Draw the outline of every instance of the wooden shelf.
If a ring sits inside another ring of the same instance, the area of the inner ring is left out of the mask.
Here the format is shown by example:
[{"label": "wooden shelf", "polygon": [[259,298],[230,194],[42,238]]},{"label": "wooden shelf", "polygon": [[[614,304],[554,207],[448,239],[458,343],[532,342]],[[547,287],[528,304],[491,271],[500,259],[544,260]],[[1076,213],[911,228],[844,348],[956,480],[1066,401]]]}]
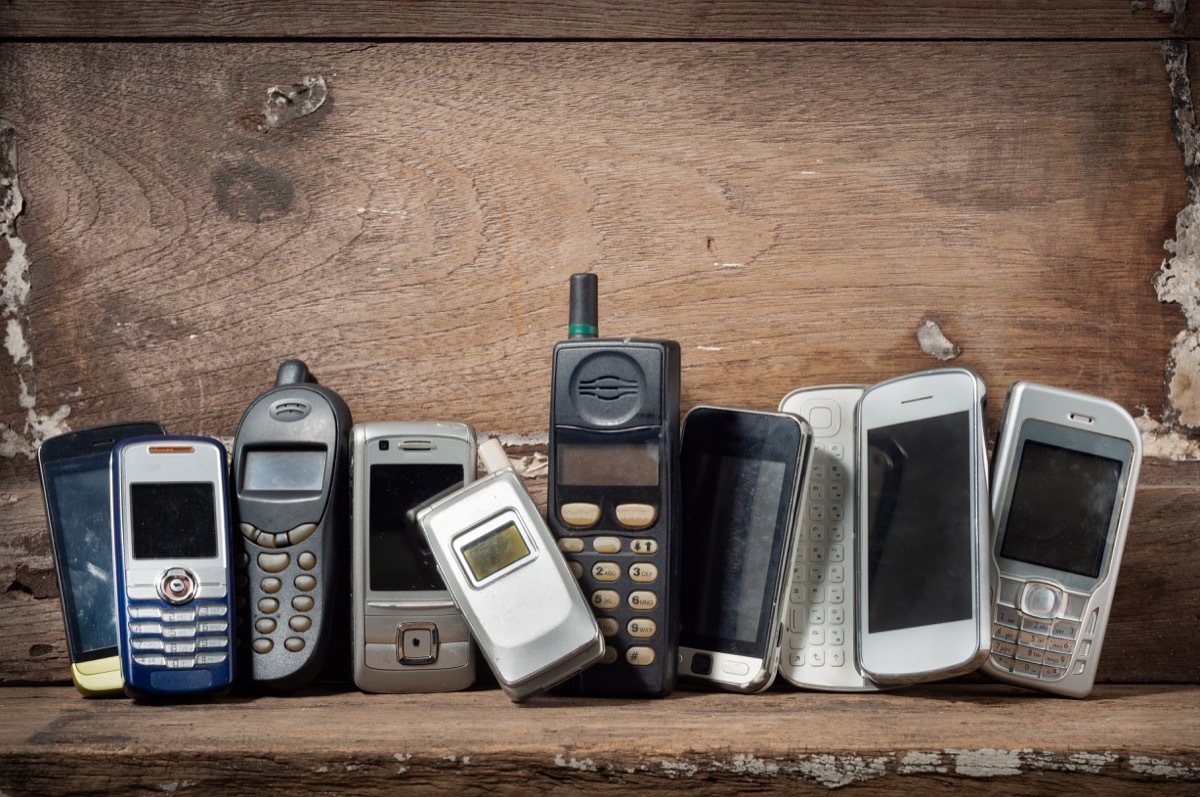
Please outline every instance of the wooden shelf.
[{"label": "wooden shelf", "polygon": [[578,791],[719,794],[748,792],[824,793],[839,787],[871,794],[953,788],[1026,795],[1067,787],[1074,793],[1195,793],[1200,787],[1200,686],[1102,686],[1088,700],[1074,701],[991,684],[942,684],[871,695],[805,693],[778,688],[759,696],[685,692],[660,701],[544,697],[516,706],[494,688],[439,695],[369,695],[356,692],[315,691],[288,697],[232,696],[203,704],[149,705],[123,700],[83,700],[70,687],[17,687],[0,690],[0,792],[7,795],[175,793],[260,795],[268,793],[445,794],[557,794]]}]

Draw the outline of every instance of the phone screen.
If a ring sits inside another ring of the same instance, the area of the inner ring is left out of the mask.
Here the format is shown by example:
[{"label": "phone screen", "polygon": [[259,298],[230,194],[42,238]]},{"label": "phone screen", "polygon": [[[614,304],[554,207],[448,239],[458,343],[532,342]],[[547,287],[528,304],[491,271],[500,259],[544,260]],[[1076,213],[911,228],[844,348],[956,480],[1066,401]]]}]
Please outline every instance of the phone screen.
[{"label": "phone screen", "polygon": [[56,547],[64,554],[59,558],[66,566],[62,573],[68,586],[61,598],[67,603],[67,614],[75,620],[66,624],[75,650],[82,654],[116,647],[118,642],[115,611],[115,585],[113,580],[111,519],[109,502],[110,486],[109,459],[106,453],[102,456],[55,463],[46,467],[46,475],[56,518]]},{"label": "phone screen", "polygon": [[972,567],[970,415],[965,411],[887,426],[868,429],[868,461],[865,474],[868,503],[868,633],[876,633],[968,619],[972,616]]},{"label": "phone screen", "polygon": [[1110,534],[1123,465],[1121,461],[1027,439],[1023,445],[1000,553],[1003,557],[1091,578],[1099,576],[1103,564],[1107,539]]},{"label": "phone screen", "polygon": [[387,463],[371,465],[369,471],[369,499],[368,518],[369,588],[374,591],[411,591],[444,590],[445,586],[427,541],[414,519],[409,517],[409,511],[444,491],[462,486],[465,481],[465,468],[458,464],[415,464]]},{"label": "phone screen", "polygon": [[783,562],[800,434],[798,425],[765,416],[748,415],[741,418],[722,418],[707,429],[694,417],[685,434],[681,468],[683,484],[683,544],[681,642],[688,647],[762,657],[773,631],[770,620],[774,613],[775,589]]},{"label": "phone screen", "polygon": [[326,451],[322,449],[303,450],[247,450],[241,484],[242,490],[301,491],[320,491],[322,487],[326,461]]},{"label": "phone screen", "polygon": [[130,485],[132,542],[134,559],[179,559],[212,558],[217,556],[218,546],[213,482],[158,482],[152,483],[134,483]]}]

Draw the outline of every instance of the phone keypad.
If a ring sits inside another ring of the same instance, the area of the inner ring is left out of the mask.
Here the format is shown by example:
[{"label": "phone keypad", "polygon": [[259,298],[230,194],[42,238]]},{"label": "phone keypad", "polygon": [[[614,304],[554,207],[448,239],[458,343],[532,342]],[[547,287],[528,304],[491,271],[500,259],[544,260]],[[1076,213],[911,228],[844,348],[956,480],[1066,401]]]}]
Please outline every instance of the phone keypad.
[{"label": "phone keypad", "polygon": [[848,655],[854,655],[845,628],[845,611],[848,607],[845,538],[846,511],[843,503],[851,493],[842,461],[847,453],[842,443],[821,442],[815,444],[809,470],[807,494],[803,515],[797,526],[787,624],[788,638],[787,663],[794,668],[839,668],[845,666]]},{"label": "phone keypad", "polygon": [[163,607],[159,605],[131,604],[129,616],[139,620],[128,625],[130,636],[129,642],[134,662],[142,666],[176,670],[223,663],[229,657],[228,622],[229,609],[225,603],[211,602],[197,602],[184,609]]},{"label": "phone keypad", "polygon": [[[253,592],[262,595],[252,606],[250,650],[262,656],[280,647],[296,654],[306,649],[307,641],[303,635],[314,629],[314,620],[310,615],[317,607],[317,601],[313,594],[320,582],[313,572],[319,563],[319,557],[314,551],[305,549],[278,550],[298,545],[311,538],[318,528],[316,523],[303,523],[286,532],[276,533],[265,532],[243,522],[239,527],[245,537],[261,547],[275,550],[261,551],[252,559],[248,556],[238,558],[239,582],[254,587]],[[256,584],[250,585],[249,563],[256,563],[259,577]]]},{"label": "phone keypad", "polygon": [[1088,596],[1069,592],[1053,585],[1035,581],[1023,581],[1001,577],[999,596],[994,612],[990,658],[992,665],[1007,672],[1039,680],[1057,680],[1069,673],[1086,673],[1099,611],[1093,608],[1085,624],[1083,614],[1087,612]]}]

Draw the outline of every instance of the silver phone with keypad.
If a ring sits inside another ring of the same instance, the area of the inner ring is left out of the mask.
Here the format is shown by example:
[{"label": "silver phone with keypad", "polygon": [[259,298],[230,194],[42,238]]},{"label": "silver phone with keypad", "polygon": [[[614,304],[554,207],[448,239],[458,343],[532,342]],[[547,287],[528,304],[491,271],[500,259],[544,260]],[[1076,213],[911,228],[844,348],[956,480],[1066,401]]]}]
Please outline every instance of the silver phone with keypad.
[{"label": "silver phone with keypad", "polygon": [[798,517],[780,651],[779,671],[784,680],[803,688],[836,691],[872,691],[881,688],[858,669],[855,653],[855,482],[854,409],[866,386],[846,385],[799,389],[785,396],[779,410],[805,418],[813,431],[814,445]]},{"label": "silver phone with keypad", "polygon": [[1129,413],[1111,401],[1082,393],[1020,381],[1009,390],[994,459],[992,502],[995,563],[991,650],[983,671],[999,680],[1074,698],[1089,695],[1093,685],[1125,542],[1142,455],[1140,434]]}]

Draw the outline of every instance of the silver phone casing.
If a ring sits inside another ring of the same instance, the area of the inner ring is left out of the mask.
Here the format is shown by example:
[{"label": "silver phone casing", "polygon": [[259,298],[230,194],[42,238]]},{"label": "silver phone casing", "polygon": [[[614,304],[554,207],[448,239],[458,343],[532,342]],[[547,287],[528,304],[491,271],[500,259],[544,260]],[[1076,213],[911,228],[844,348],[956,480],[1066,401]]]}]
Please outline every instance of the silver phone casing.
[{"label": "silver phone casing", "polygon": [[[467,443],[472,453],[463,464],[467,484],[476,477],[475,430],[467,424],[439,422],[371,422],[355,425],[351,431],[352,515],[352,624],[353,676],[356,686],[365,691],[377,693],[416,693],[454,691],[470,687],[476,678],[476,655],[468,624],[447,590],[372,593],[368,588],[369,571],[367,515],[369,474],[367,448],[381,439],[403,437],[435,440],[448,439]],[[436,642],[436,660],[428,663],[402,664],[401,654],[409,637]],[[436,464],[460,464],[442,457]]]},{"label": "silver phone casing", "polygon": [[[857,613],[856,628],[859,667],[865,675],[881,685],[893,686],[942,680],[973,672],[983,664],[989,654],[991,617],[990,593],[991,575],[996,568],[991,552],[991,515],[989,503],[986,416],[986,385],[978,374],[967,368],[947,368],[914,373],[888,380],[872,387],[877,387],[943,373],[957,373],[972,379],[974,396],[972,404],[975,417],[971,432],[970,481],[976,494],[971,506],[971,525],[976,532],[972,537],[974,593],[972,601],[974,618],[974,654],[952,665],[931,670],[899,673],[873,672],[863,662],[862,649],[866,626],[868,589],[866,575],[863,571],[863,547],[866,543],[867,498],[864,477],[856,481],[856,513],[857,517],[855,563]],[[863,404],[861,398],[855,413],[856,462],[866,463],[867,444],[862,414]]]},{"label": "silver phone casing", "polygon": [[[503,470],[483,478],[422,510],[418,517],[448,587],[504,692],[515,702],[521,702],[556,685],[598,660],[604,653],[604,641],[593,612],[520,478],[512,470]],[[481,586],[474,585],[456,548],[465,538],[510,521],[516,523],[533,556],[490,578]]]},{"label": "silver phone casing", "polygon": [[[1004,682],[1075,698],[1086,697],[1092,690],[1123,553],[1142,457],[1141,435],[1129,413],[1112,401],[1087,394],[1028,382],[1017,382],[1010,388],[994,456],[992,511],[996,537],[992,546],[999,544],[1000,522],[1004,515],[1009,480],[1015,477],[1018,464],[1015,459],[1024,421],[1031,419],[1046,421],[1071,428],[1082,428],[1068,417],[1073,414],[1088,416],[1093,422],[1085,430],[1124,440],[1132,446],[1132,452],[1120,502],[1115,535],[1103,569],[1082,610],[1080,626],[1089,648],[1085,656],[1077,646],[1067,667],[1067,674],[1059,680],[1042,680],[1015,674],[998,667],[989,656],[982,669],[989,677]],[[1047,582],[1069,594],[1080,592],[1068,588],[1044,569],[1013,561],[1014,570],[1001,570],[1009,564],[995,551],[997,565],[992,582],[993,596],[1001,597],[1003,582]],[[1018,585],[1014,603],[1019,603],[1021,589]],[[1010,592],[1011,585],[1004,584],[1004,593]],[[1082,672],[1074,673],[1083,661]]]}]

